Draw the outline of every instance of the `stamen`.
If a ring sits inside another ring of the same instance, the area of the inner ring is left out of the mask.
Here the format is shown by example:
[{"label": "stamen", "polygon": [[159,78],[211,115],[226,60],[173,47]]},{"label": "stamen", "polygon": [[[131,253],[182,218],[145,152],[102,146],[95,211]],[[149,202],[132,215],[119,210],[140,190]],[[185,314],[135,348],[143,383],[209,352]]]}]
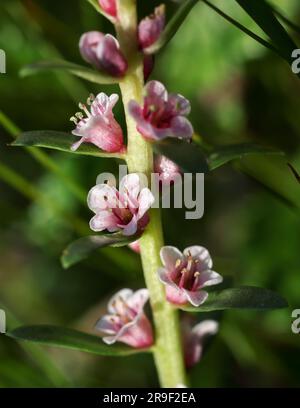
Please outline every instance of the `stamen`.
[{"label": "stamen", "polygon": [[181,262],[181,260],[179,259],[177,259],[175,265],[176,269],[177,268],[180,266]]},{"label": "stamen", "polygon": [[87,105],[85,105],[81,103],[79,103],[79,108],[84,111],[84,112],[88,118],[91,116],[91,115],[86,106]]},{"label": "stamen", "polygon": [[186,268],[183,268],[181,272],[180,272],[182,275],[187,273],[188,272]]},{"label": "stamen", "polygon": [[78,122],[77,118],[74,116],[73,115],[70,119],[70,121],[74,122],[74,123],[77,127]]},{"label": "stamen", "polygon": [[200,272],[198,271],[194,273],[194,277],[197,278],[199,275],[200,277]]},{"label": "stamen", "polygon": [[95,98],[95,95],[94,94],[90,94],[89,98],[87,100],[87,104],[90,105],[94,102]]},{"label": "stamen", "polygon": [[82,113],[81,112],[77,112],[75,115],[75,117],[76,117],[80,120],[82,120],[84,117]]}]

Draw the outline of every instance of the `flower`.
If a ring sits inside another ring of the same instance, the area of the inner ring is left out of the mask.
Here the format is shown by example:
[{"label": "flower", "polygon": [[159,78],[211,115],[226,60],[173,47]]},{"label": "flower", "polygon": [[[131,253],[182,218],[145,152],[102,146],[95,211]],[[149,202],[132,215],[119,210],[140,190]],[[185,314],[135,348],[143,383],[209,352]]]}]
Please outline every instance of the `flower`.
[{"label": "flower", "polygon": [[181,171],[179,166],[171,160],[169,159],[165,156],[161,155],[156,155],[154,161],[154,170],[159,176],[159,178],[162,183],[162,184],[169,185],[176,180],[177,177],[181,175]]},{"label": "flower", "polygon": [[149,47],[156,42],[159,38],[165,26],[165,5],[163,4],[158,7],[156,7],[153,14],[143,19],[140,23],[138,27],[138,38],[140,46],[143,49]]},{"label": "flower", "polygon": [[90,106],[90,113],[86,105],[80,103],[79,106],[86,115],[86,118],[81,112],[69,119],[75,123],[76,127],[71,133],[82,138],[70,148],[74,151],[84,142],[92,143],[101,149],[107,152],[121,152],[125,150],[123,142],[123,133],[121,127],[115,119],[112,111],[119,98],[118,94],[113,94],[109,97],[104,93],[99,93],[96,98],[91,94],[86,103]]},{"label": "flower", "polygon": [[117,9],[116,0],[98,0],[100,6],[105,13],[113,17],[117,17]]},{"label": "flower", "polygon": [[89,208],[96,214],[90,221],[90,228],[94,231],[100,231],[107,230],[110,232],[122,231],[124,236],[130,236],[139,233],[145,229],[149,221],[149,216],[147,212],[154,202],[154,196],[148,188],[142,188],[138,174],[134,173],[126,176],[121,180],[119,191],[114,187],[107,184],[99,184],[93,187],[90,191],[87,199]]},{"label": "flower", "polygon": [[189,321],[184,320],[182,324],[183,334],[184,358],[186,367],[190,368],[200,361],[202,354],[203,350],[204,340],[207,336],[215,335],[218,331],[219,325],[217,321],[211,320],[205,320],[197,324],[192,328]]},{"label": "flower", "polygon": [[81,36],[79,44],[80,52],[84,60],[93,65],[100,70],[102,70],[115,77],[121,77],[127,72],[128,64],[123,54],[120,49],[119,42],[112,35],[108,34],[104,35],[103,33],[96,31],[92,31],[86,33]]},{"label": "flower", "polygon": [[161,140],[168,137],[191,139],[193,134],[193,128],[191,124],[185,116],[190,113],[190,104],[188,100],[179,94],[169,94],[163,84],[157,81],[150,81],[145,87],[145,95],[142,108],[136,101],[129,101],[129,111],[130,113],[137,123],[137,129],[146,139],[153,140]]},{"label": "flower", "polygon": [[178,305],[182,305],[189,302],[196,307],[202,304],[208,298],[208,293],[201,288],[221,283],[223,279],[218,273],[211,270],[213,263],[208,251],[204,247],[198,246],[192,246],[187,248],[181,253],[176,247],[170,246],[165,246],[161,248],[160,255],[164,267],[158,270],[159,277],[162,283],[166,284],[166,292],[167,300],[172,303]]},{"label": "flower", "polygon": [[100,331],[108,335],[102,339],[107,344],[112,345],[117,341],[125,343],[134,348],[149,348],[153,343],[153,336],[151,324],[144,313],[144,306],[148,300],[149,296],[147,289],[141,289],[135,292],[130,289],[122,289],[112,297],[108,304],[108,314],[102,317],[96,324],[95,328]]}]

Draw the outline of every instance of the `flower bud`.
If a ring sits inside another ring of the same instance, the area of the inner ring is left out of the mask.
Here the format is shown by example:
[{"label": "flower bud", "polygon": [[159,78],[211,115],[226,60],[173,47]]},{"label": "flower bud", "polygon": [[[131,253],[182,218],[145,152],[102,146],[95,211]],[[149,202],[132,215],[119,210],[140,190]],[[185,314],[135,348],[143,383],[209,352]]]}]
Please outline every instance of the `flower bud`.
[{"label": "flower bud", "polygon": [[103,33],[95,31],[84,33],[81,37],[79,45],[81,55],[85,60],[100,70],[102,70],[115,77],[120,77],[124,75],[128,67],[126,59],[120,49],[118,41],[113,36],[109,34],[104,35]]},{"label": "flower bud", "polygon": [[149,47],[156,42],[159,38],[164,28],[165,24],[165,5],[161,5],[156,8],[153,14],[143,19],[140,23],[138,29],[138,36],[140,47],[143,49]]},{"label": "flower bud", "polygon": [[117,16],[117,11],[116,0],[98,0],[99,2],[99,4],[103,11],[110,16],[115,17]]}]

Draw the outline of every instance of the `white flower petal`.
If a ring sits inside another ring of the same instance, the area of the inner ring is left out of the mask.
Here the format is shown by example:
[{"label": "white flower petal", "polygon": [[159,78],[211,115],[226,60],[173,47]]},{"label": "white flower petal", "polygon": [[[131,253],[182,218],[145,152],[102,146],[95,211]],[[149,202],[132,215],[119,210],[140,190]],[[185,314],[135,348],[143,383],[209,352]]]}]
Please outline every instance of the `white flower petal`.
[{"label": "white flower petal", "polygon": [[186,248],[183,252],[185,256],[191,255],[194,259],[199,259],[201,263],[202,266],[203,264],[203,269],[211,269],[213,265],[213,263],[210,255],[207,249],[201,246],[194,245],[196,246],[191,246]]},{"label": "white flower petal", "polygon": [[175,267],[176,261],[179,259],[183,259],[183,255],[176,247],[172,246],[165,246],[161,248],[160,253],[160,257],[163,264],[169,271],[173,270]]}]

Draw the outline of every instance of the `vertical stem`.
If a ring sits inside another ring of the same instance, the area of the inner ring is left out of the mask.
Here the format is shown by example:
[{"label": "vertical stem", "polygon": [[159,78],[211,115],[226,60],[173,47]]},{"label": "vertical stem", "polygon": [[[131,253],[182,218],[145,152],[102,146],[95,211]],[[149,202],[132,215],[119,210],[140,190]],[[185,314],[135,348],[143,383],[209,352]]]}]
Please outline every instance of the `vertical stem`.
[{"label": "vertical stem", "polygon": [[[159,252],[163,244],[163,236],[160,209],[152,209],[150,213],[150,222],[140,240],[141,256],[146,284],[149,291],[151,304],[156,332],[156,343],[154,349],[154,357],[161,385],[165,387],[175,387],[179,384],[186,384],[186,377],[183,358],[178,312],[166,301],[164,289],[158,278],[157,271],[161,265]],[[118,37],[123,51],[127,56],[129,63],[128,74],[120,84],[125,110],[128,134],[128,140],[127,161],[129,172],[137,172],[145,174],[149,177],[153,171],[153,153],[151,145],[136,131],[136,124],[128,112],[128,104],[130,100],[134,100],[141,104],[143,100],[143,72],[142,59],[137,50],[136,37],[137,17],[135,0],[118,0],[118,15],[122,17],[117,29]]]}]

